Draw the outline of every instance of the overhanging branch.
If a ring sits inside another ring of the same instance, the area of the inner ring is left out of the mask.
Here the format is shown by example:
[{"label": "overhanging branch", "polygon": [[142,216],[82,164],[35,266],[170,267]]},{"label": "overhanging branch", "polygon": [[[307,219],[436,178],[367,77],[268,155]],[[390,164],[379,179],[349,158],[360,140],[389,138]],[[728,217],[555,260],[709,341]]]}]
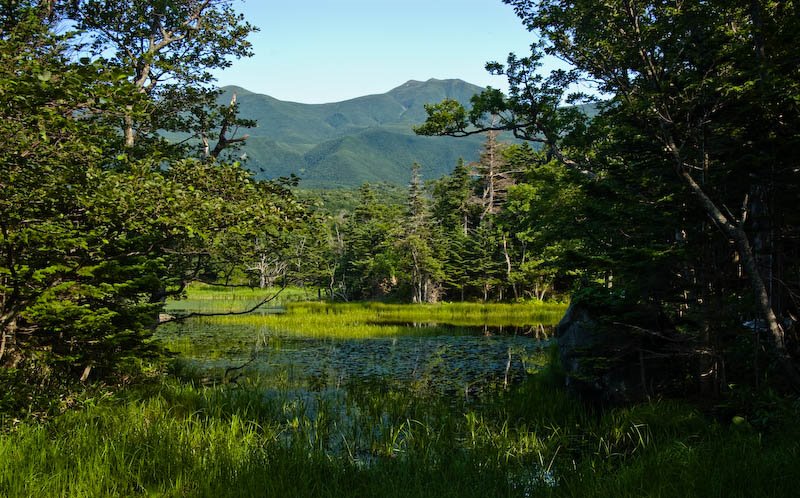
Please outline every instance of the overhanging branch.
[{"label": "overhanging branch", "polygon": [[166,318],[165,320],[159,320],[158,326],[168,323],[175,322],[179,322],[190,318],[199,317],[230,316],[249,314],[257,310],[266,304],[274,300],[286,289],[286,284],[274,294],[264,299],[252,307],[246,310],[240,311],[222,312],[214,313],[192,312],[184,315]]}]

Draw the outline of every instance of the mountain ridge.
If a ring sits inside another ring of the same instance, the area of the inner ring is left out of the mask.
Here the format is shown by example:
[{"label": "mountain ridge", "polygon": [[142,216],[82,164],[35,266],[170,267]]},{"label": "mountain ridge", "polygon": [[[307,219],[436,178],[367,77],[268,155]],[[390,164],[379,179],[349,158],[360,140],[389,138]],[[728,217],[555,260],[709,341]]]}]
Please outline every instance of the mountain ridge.
[{"label": "mountain ridge", "polygon": [[243,164],[261,178],[272,178],[294,174],[301,178],[301,186],[312,188],[331,188],[355,186],[365,182],[407,183],[413,162],[421,163],[424,178],[436,178],[450,172],[459,158],[469,161],[477,159],[483,139],[478,136],[459,139],[448,137],[423,137],[413,134],[412,126],[424,123],[426,115],[424,104],[437,102],[449,97],[468,105],[471,96],[482,91],[481,87],[456,79],[431,79],[424,81],[410,80],[384,93],[361,96],[339,102],[311,104],[284,101],[237,86],[222,87],[221,103],[229,102],[232,94],[236,92],[240,117],[257,120],[257,126],[242,132],[251,135],[239,152],[247,158]]}]

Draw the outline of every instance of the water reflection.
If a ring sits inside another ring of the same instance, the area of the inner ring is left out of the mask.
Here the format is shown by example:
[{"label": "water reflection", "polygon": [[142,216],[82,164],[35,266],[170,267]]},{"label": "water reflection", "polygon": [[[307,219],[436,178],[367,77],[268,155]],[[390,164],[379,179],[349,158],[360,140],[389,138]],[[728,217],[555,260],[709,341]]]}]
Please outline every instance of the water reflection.
[{"label": "water reflection", "polygon": [[231,371],[235,368],[235,377],[248,376],[289,387],[316,390],[341,387],[353,382],[384,379],[396,385],[411,385],[418,389],[444,394],[462,394],[467,397],[490,386],[509,386],[542,364],[541,358],[548,344],[549,330],[543,326],[460,326],[413,322],[402,325],[409,329],[409,335],[389,338],[347,339],[326,339],[283,336],[268,329],[229,325],[193,327],[189,324],[177,325],[161,337],[192,366],[222,381],[231,381]]},{"label": "water reflection", "polygon": [[422,328],[443,330],[443,335],[473,335],[494,336],[528,336],[540,340],[545,340],[552,336],[554,330],[554,326],[546,326],[542,324],[526,325],[521,326],[515,325],[488,325],[488,324],[473,326],[469,326],[446,324],[435,322],[412,322],[400,323],[386,321],[388,322],[372,322],[378,325],[397,325],[404,326],[414,329]]}]

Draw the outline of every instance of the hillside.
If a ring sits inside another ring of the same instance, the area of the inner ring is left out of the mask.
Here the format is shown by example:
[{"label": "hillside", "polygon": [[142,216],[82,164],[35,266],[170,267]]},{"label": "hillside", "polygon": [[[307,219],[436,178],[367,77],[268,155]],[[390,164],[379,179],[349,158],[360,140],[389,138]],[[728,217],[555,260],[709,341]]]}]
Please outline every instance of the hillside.
[{"label": "hillside", "polygon": [[477,159],[483,138],[479,136],[459,139],[444,137],[420,137],[413,134],[412,126],[421,124],[425,118],[424,104],[438,102],[447,97],[467,103],[472,95],[481,91],[480,87],[458,80],[431,80],[425,82],[410,81],[384,94],[364,96],[341,102],[322,104],[306,104],[283,101],[236,87],[225,87],[221,100],[228,102],[232,93],[236,92],[241,117],[257,120],[258,126],[246,132],[251,136],[242,150],[246,155],[245,165],[263,179],[295,174],[301,178],[301,186],[311,188],[330,188],[359,185],[364,182],[406,183],[410,176],[410,166],[414,161],[422,164],[424,178],[435,178],[450,172],[459,158],[469,161]]}]

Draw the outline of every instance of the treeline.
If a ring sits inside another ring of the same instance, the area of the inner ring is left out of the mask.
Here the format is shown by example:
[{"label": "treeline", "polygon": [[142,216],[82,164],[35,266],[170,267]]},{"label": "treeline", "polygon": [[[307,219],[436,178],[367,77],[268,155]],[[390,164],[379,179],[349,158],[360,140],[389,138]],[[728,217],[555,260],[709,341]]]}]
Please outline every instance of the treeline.
[{"label": "treeline", "polygon": [[[487,65],[509,79],[508,95],[492,88],[474,97],[469,110],[454,100],[428,106],[429,118],[416,131],[420,134],[462,136],[489,132],[481,158],[475,165],[457,164],[450,176],[425,184],[416,165],[402,203],[385,203],[368,185],[361,188],[353,211],[329,216],[309,198],[297,199],[292,178],[261,182],[232,160],[245,137],[235,132],[253,123],[238,119],[235,99],[220,107],[210,71],[228,67],[231,58],[251,55],[247,37],[254,29],[226,1],[130,2],[7,1],[0,10],[0,189],[0,366],[43,384],[65,378],[90,378],[137,362],[152,350],[149,340],[166,298],[180,297],[191,282],[268,286],[295,283],[320,287],[334,300],[391,299],[402,301],[542,299],[567,296],[591,311],[601,325],[626,338],[644,366],[646,357],[691,357],[714,390],[780,379],[787,385],[799,387],[800,223],[797,192],[800,185],[800,75],[798,71],[798,8],[794,3],[724,2],[677,4],[614,2],[600,9],[593,3],[507,1],[542,42],[530,55]],[[572,63],[571,71],[541,72],[544,51]],[[575,84],[591,79],[604,99],[572,93]],[[493,132],[511,133],[524,144],[501,146]],[[160,133],[165,130],[193,137],[182,144],[167,142]],[[665,353],[656,340],[682,345]],[[612,349],[607,358],[628,363]]]},{"label": "treeline", "polygon": [[[412,165],[410,182],[403,198],[377,191],[367,183],[359,189],[351,210],[334,212],[327,222],[322,218],[311,224],[311,231],[294,231],[282,257],[272,248],[266,248],[263,257],[274,262],[270,265],[258,266],[257,279],[261,285],[273,284],[276,276],[325,288],[328,298],[339,300],[390,299],[403,302],[435,302],[443,300],[473,300],[490,301],[562,298],[574,279],[559,269],[555,255],[566,249],[561,241],[530,216],[545,216],[558,210],[556,205],[562,202],[554,178],[545,178],[535,166],[538,153],[530,146],[501,144],[494,133],[489,133],[479,161],[473,164],[458,163],[450,176],[423,183],[420,164]],[[521,223],[522,212],[530,214],[528,222]],[[297,264],[291,265],[293,250]]]},{"label": "treeline", "polygon": [[[535,251],[504,217],[508,180],[521,174],[503,170],[532,150],[505,151],[492,140],[480,165],[458,167],[453,176],[427,187],[416,169],[404,204],[387,203],[368,186],[359,191],[356,208],[346,215],[329,216],[316,206],[321,200],[294,194],[295,178],[258,181],[236,161],[238,146],[247,138],[238,131],[254,124],[238,118],[236,98],[220,106],[211,71],[228,67],[231,58],[250,56],[249,34],[255,29],[225,1],[119,2],[88,0],[79,2],[42,1],[10,2],[0,9],[0,131],[5,141],[0,153],[0,361],[2,377],[45,388],[74,380],[105,378],[134,369],[158,350],[151,341],[166,300],[182,297],[191,282],[257,286],[316,285],[336,300],[375,299],[419,302],[446,299],[504,299],[548,296],[554,281],[544,274],[533,283],[523,272],[540,271],[532,256]],[[164,131],[191,137],[183,142],[166,141]]]}]

